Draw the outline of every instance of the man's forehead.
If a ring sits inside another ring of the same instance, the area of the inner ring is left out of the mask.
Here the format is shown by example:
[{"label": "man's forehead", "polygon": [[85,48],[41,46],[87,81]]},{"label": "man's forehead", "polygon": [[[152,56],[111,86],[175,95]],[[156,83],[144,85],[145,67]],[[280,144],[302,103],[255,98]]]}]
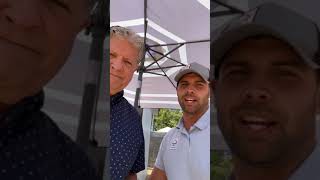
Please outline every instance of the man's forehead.
[{"label": "man's forehead", "polygon": [[182,78],[181,76],[180,82],[184,81],[193,80],[199,81],[206,82],[199,74],[193,72],[185,74]]},{"label": "man's forehead", "polygon": [[138,62],[138,60],[137,60],[139,56],[139,50],[128,40],[127,39],[115,36],[110,38],[110,52],[112,53],[116,53],[117,55],[121,55],[120,54],[126,58],[132,61]]},{"label": "man's forehead", "polygon": [[115,37],[111,37],[110,40],[110,49],[111,47],[114,48],[121,48],[130,47],[131,49],[137,51],[135,52],[139,52],[140,51],[136,48],[138,47],[135,47],[133,43],[132,43],[128,40],[124,38],[116,36]]},{"label": "man's forehead", "polygon": [[271,64],[281,64],[302,65],[307,65],[300,55],[289,45],[285,42],[281,40],[271,37],[254,37],[252,38],[248,38],[238,42],[225,54],[224,59],[222,66],[225,64],[230,64],[231,62],[236,64],[245,63],[260,63],[262,58]]},{"label": "man's forehead", "polygon": [[129,45],[134,47],[134,46],[129,40],[125,38],[120,36],[114,35],[115,36],[111,36],[110,41],[110,46],[114,44],[114,42],[121,42]]}]

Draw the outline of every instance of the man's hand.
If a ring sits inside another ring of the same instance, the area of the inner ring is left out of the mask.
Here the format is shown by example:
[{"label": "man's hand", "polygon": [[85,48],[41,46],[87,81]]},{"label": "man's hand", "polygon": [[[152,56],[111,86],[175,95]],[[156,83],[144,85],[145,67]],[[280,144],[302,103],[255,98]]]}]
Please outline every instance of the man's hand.
[{"label": "man's hand", "polygon": [[154,168],[150,177],[149,180],[167,180],[167,178],[165,173],[166,172],[162,170],[155,167]]},{"label": "man's hand", "polygon": [[137,176],[136,173],[129,173],[129,175],[124,179],[129,180],[137,180]]}]

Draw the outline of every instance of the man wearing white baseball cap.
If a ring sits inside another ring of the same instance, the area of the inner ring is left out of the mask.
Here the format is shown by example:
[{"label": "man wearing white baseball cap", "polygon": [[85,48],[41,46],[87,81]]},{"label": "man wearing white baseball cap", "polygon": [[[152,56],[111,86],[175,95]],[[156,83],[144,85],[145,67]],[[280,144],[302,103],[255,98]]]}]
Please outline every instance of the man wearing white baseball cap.
[{"label": "man wearing white baseball cap", "polygon": [[214,92],[219,126],[232,153],[234,166],[231,179],[242,180],[279,180],[306,180],[319,179],[320,152],[316,137],[316,116],[319,112],[320,103],[319,52],[320,33],[317,25],[312,21],[287,8],[271,3],[267,3],[247,12],[241,17],[226,25],[214,38],[211,44],[211,57],[215,66],[214,71],[215,81]]},{"label": "man wearing white baseball cap", "polygon": [[210,180],[210,121],[209,98],[209,69],[197,63],[191,63],[191,64],[181,69],[175,77],[175,81],[177,82],[177,93],[179,103],[183,111],[183,115],[178,125],[167,133],[163,139],[159,150],[154,169],[150,178],[152,180],[163,180],[167,179],[172,180]]}]

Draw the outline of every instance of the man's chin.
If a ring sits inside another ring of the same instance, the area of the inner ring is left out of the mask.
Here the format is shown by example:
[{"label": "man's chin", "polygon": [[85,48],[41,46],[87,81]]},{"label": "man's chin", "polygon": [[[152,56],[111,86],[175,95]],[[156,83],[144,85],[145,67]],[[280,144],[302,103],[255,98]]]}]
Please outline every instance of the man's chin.
[{"label": "man's chin", "polygon": [[116,94],[122,91],[124,89],[122,88],[115,88],[111,87],[111,84],[110,86],[110,94],[111,96]]},{"label": "man's chin", "polygon": [[186,107],[183,109],[184,113],[191,114],[192,115],[197,114],[198,110],[199,109],[190,108]]},{"label": "man's chin", "polygon": [[242,161],[252,166],[261,167],[267,167],[273,164],[276,164],[282,155],[281,154],[277,149],[271,149],[267,147],[264,147],[262,150],[262,147],[255,147],[249,146],[251,147],[242,147],[240,150],[239,146],[237,149],[232,148],[238,158]]},{"label": "man's chin", "polygon": [[274,167],[277,163],[278,165],[278,160],[279,158],[270,159],[269,157],[262,157],[264,156],[256,157],[251,157],[253,156],[249,157],[243,158],[241,160],[247,164],[253,167],[262,168]]},{"label": "man's chin", "polygon": [[17,95],[17,94],[6,93],[2,93],[0,96],[0,106],[10,106],[15,104],[20,101],[27,96],[24,95],[26,94],[21,94]]}]

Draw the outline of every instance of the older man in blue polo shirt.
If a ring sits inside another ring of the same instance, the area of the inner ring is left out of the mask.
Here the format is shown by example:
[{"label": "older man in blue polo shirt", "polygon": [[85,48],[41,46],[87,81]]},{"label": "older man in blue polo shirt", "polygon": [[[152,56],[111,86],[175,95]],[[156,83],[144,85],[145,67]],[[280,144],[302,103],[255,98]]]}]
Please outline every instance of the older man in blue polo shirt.
[{"label": "older man in blue polo shirt", "polygon": [[209,98],[209,85],[208,81],[209,77],[209,69],[197,63],[191,63],[190,65],[181,69],[176,76],[178,101],[183,111],[183,115],[177,126],[169,131],[163,139],[159,150],[154,169],[151,176],[150,180],[163,180],[167,179],[172,180],[210,180],[210,121]]},{"label": "older man in blue polo shirt", "polygon": [[110,85],[111,107],[111,130],[110,134],[111,138],[111,160],[110,165],[111,179],[117,180],[126,179],[137,179],[136,173],[145,169],[144,146],[144,139],[141,119],[138,113],[135,109],[123,96],[123,90],[128,84],[132,78],[134,71],[137,69],[139,62],[143,55],[143,39],[129,29],[123,27],[115,26],[110,28]]}]

